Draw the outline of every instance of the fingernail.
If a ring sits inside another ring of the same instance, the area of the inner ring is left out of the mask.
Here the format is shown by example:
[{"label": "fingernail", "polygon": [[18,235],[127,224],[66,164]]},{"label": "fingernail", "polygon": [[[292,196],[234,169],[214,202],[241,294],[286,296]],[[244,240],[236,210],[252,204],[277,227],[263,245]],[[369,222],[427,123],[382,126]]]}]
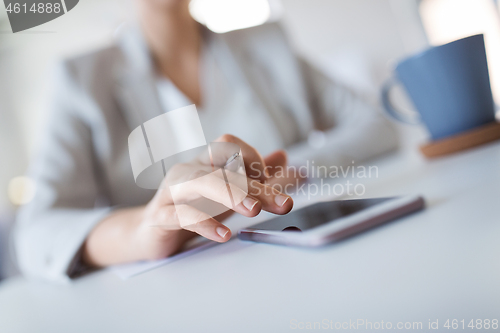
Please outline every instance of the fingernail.
[{"label": "fingernail", "polygon": [[224,228],[220,227],[218,227],[217,226],[216,231],[219,235],[220,237],[224,239],[227,234],[229,233],[229,229]]},{"label": "fingernail", "polygon": [[277,195],[275,198],[275,203],[280,207],[282,207],[286,202],[286,201],[290,198],[282,195]]},{"label": "fingernail", "polygon": [[248,211],[252,211],[255,206],[258,202],[258,201],[252,198],[248,197],[246,197],[243,201],[243,205],[246,207]]}]

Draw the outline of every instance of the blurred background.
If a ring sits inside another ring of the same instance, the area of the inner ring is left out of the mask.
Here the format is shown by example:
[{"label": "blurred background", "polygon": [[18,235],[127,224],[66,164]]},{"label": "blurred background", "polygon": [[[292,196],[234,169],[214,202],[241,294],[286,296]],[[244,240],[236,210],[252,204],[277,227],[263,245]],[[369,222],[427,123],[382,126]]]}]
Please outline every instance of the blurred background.
[{"label": "blurred background", "polygon": [[[497,103],[500,98],[500,22],[499,5],[496,0],[192,0],[191,15],[217,33],[261,24],[271,20],[280,20],[297,51],[326,72],[345,84],[377,98],[381,84],[390,76],[395,65],[398,61],[431,45],[439,45],[467,36],[479,33],[485,33],[492,85]],[[59,59],[110,43],[120,25],[134,20],[134,0],[82,0],[72,11],[56,20],[23,32],[12,34],[4,7],[0,6],[0,238],[0,278],[17,274],[9,250],[8,234],[13,222],[16,208],[30,200],[36,185],[24,176],[46,111],[43,106],[51,67]],[[398,125],[402,139],[402,149],[412,150],[427,137],[423,128]],[[411,105],[405,97],[404,92],[396,90],[394,94],[395,103],[406,109],[411,109]]]}]

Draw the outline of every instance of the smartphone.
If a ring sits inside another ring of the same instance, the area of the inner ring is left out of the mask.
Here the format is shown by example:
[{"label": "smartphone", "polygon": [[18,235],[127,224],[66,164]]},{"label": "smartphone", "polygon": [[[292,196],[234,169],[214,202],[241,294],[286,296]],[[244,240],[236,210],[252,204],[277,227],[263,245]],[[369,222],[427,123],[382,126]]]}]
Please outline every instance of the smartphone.
[{"label": "smartphone", "polygon": [[425,205],[424,199],[420,196],[402,196],[402,197],[343,200],[337,200],[318,203],[295,210],[286,215],[274,218],[242,230],[238,231],[238,238],[242,240],[296,246],[315,247],[338,241],[369,229],[423,209]]}]

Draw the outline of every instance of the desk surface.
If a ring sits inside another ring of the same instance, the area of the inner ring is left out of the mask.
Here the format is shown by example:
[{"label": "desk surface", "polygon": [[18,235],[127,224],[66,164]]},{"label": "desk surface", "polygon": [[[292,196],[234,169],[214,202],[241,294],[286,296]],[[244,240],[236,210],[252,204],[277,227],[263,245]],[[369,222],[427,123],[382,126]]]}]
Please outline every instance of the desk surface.
[{"label": "desk surface", "polygon": [[365,320],[358,330],[366,330],[366,322],[386,327],[389,321],[394,328],[400,323],[422,322],[424,332],[430,323],[437,321],[441,332],[447,319],[465,320],[465,328],[456,331],[471,331],[467,326],[471,319],[500,319],[500,143],[495,143],[475,150],[432,161],[425,161],[415,155],[390,157],[375,163],[379,168],[379,178],[368,181],[366,197],[421,193],[425,196],[429,207],[424,211],[331,246],[313,250],[243,242],[236,239],[123,282],[107,270],[83,277],[70,286],[53,285],[19,278],[4,282],[0,287],[0,332],[281,332],[309,325],[342,325]]}]

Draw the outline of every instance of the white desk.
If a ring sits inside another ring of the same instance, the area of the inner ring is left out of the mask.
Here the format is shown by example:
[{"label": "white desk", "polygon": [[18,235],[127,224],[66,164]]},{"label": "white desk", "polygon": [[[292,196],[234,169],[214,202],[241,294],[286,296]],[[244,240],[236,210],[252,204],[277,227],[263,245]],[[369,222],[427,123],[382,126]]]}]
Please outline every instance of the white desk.
[{"label": "white desk", "polygon": [[236,239],[123,282],[106,270],[80,279],[70,286],[60,286],[15,279],[2,284],[0,288],[0,332],[278,332],[291,331],[291,323],[332,321],[341,323],[361,319],[380,324],[390,322],[394,329],[398,322],[422,322],[425,332],[429,321],[439,320],[439,331],[449,331],[442,327],[446,319],[465,319],[466,327],[457,331],[471,331],[467,326],[471,319],[500,319],[500,144],[496,143],[466,153],[428,162],[417,157],[389,158],[379,163],[379,178],[368,183],[366,196],[382,196],[421,193],[427,198],[427,210],[335,245],[315,250],[300,249],[261,244],[245,243]]}]

